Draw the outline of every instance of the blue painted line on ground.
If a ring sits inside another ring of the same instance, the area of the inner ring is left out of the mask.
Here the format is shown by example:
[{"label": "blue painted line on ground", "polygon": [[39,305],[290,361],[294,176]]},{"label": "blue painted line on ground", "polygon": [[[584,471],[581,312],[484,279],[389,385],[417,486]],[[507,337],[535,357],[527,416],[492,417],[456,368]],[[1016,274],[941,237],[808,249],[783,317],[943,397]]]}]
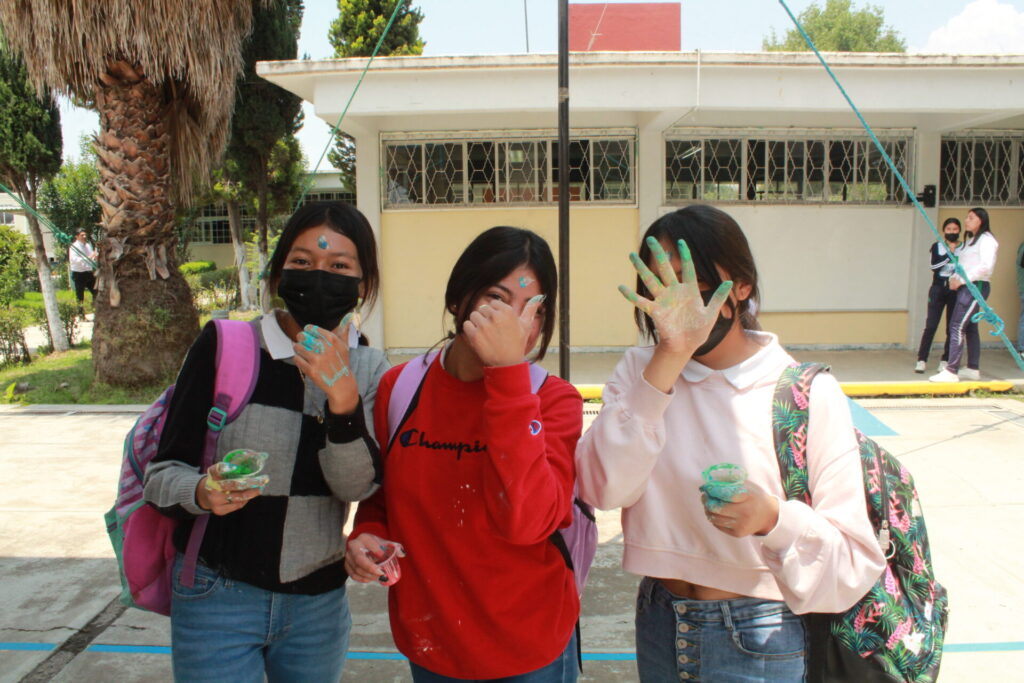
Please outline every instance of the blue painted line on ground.
[{"label": "blue painted line on ground", "polygon": [[964,653],[1017,651],[1024,650],[1024,641],[1016,642],[967,643],[957,643],[944,645],[943,652],[949,652]]},{"label": "blue painted line on ground", "polygon": [[[944,653],[967,653],[1024,651],[1024,641],[1007,641],[1009,642],[947,643],[944,647]],[[95,644],[87,647],[85,651],[126,654],[170,654],[171,650],[170,646],[147,646]],[[0,651],[48,651],[56,649],[58,644],[25,642],[0,642]],[[585,652],[582,657],[586,661],[635,661],[635,653],[631,652],[614,653],[608,652]],[[350,651],[347,658],[355,660],[406,660],[404,656],[396,652],[384,652]]]},{"label": "blue painted line on ground", "polygon": [[897,432],[877,418],[865,408],[855,401],[847,397],[854,424],[854,426],[867,436],[871,437],[880,436],[894,436],[899,434]]}]

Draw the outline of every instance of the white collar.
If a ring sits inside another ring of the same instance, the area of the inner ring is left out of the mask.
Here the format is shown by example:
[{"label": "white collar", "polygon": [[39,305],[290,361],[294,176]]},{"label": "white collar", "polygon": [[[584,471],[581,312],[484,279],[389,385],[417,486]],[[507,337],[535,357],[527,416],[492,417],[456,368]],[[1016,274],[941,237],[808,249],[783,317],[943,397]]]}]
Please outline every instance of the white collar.
[{"label": "white collar", "polygon": [[[275,312],[272,311],[263,315],[260,322],[263,338],[271,357],[275,360],[287,359],[294,356],[293,342],[285,333],[278,323]],[[350,327],[348,343],[350,349],[357,348],[359,341],[359,336],[354,327]]]},{"label": "white collar", "polygon": [[789,364],[788,356],[778,343],[777,336],[768,332],[745,330],[746,334],[762,347],[754,355],[735,365],[721,370],[714,370],[693,359],[688,362],[682,371],[682,375],[685,380],[692,383],[702,382],[717,372],[736,389],[743,390],[753,385],[770,370],[774,370],[777,366]]},{"label": "white collar", "polygon": [[293,341],[289,339],[277,321],[275,312],[272,311],[263,315],[260,322],[262,335],[268,351],[274,360],[288,359],[294,356]]}]

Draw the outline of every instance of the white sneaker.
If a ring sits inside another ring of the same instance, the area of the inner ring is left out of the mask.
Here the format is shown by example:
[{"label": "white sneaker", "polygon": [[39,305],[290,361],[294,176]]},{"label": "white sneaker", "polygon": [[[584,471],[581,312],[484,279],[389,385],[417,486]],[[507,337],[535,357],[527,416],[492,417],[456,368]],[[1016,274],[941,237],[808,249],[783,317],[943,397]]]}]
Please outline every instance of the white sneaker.
[{"label": "white sneaker", "polygon": [[948,365],[947,361],[943,360],[939,361],[938,370],[940,372],[946,369]]},{"label": "white sneaker", "polygon": [[924,373],[926,369],[926,362],[920,360],[916,362],[914,370],[915,373]]},{"label": "white sneaker", "polygon": [[943,370],[929,378],[929,381],[940,383],[955,383],[960,381],[958,375],[946,369]]},{"label": "white sneaker", "polygon": [[966,380],[976,381],[980,380],[980,372],[976,369],[964,368],[959,371],[959,376]]}]

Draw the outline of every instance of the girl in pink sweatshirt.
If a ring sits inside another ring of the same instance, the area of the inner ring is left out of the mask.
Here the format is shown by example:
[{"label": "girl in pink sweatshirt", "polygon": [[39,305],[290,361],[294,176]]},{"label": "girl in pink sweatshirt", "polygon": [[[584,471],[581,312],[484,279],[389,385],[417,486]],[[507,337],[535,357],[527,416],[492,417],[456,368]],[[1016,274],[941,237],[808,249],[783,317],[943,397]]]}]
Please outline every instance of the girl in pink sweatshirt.
[{"label": "girl in pink sweatshirt", "polygon": [[[775,385],[783,369],[795,362],[772,334],[760,331],[754,312],[758,295],[757,271],[746,239],[735,220],[716,208],[697,205],[663,216],[648,229],[638,254],[629,255],[638,273],[636,291],[619,288],[636,307],[637,325],[656,345],[629,349],[604,388],[602,411],[580,442],[576,454],[581,497],[600,509],[622,508],[625,570],[641,576],[636,615],[637,662],[641,680],[746,680],[803,681],[805,673],[805,632],[798,613],[845,611],[870,589],[885,565],[869,522],[856,440],[847,403],[834,377],[818,373],[811,387],[808,434],[809,486],[815,505],[786,501],[773,442],[771,409]],[[723,505],[702,495],[703,471],[726,462],[746,470],[745,490]]]}]

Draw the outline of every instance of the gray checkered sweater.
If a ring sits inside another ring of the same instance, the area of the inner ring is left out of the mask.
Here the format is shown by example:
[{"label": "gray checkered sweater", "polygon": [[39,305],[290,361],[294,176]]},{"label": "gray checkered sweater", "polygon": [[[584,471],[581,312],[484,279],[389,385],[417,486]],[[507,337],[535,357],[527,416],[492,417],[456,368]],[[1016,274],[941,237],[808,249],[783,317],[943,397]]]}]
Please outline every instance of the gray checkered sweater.
[{"label": "gray checkered sweater", "polygon": [[[304,383],[292,359],[273,360],[261,335],[259,373],[251,400],[236,420],[222,430],[215,462],[233,449],[246,448],[270,453],[264,472],[270,476],[265,491],[236,513],[211,517],[199,554],[203,562],[228,577],[276,592],[316,594],[340,587],[345,582],[343,529],[351,502],[365,499],[379,487],[381,476],[379,451],[372,432],[372,412],[378,381],[389,366],[383,352],[363,345],[350,351],[350,365],[360,389],[361,405],[352,416],[330,415],[324,393],[311,382]],[[214,381],[217,338],[213,324],[207,325],[191,348],[179,374],[157,454],[145,473],[145,498],[164,513],[187,521],[176,529],[175,544],[183,553],[193,518],[206,512],[196,506],[195,495]],[[322,424],[318,419],[321,410],[326,418]]]}]

